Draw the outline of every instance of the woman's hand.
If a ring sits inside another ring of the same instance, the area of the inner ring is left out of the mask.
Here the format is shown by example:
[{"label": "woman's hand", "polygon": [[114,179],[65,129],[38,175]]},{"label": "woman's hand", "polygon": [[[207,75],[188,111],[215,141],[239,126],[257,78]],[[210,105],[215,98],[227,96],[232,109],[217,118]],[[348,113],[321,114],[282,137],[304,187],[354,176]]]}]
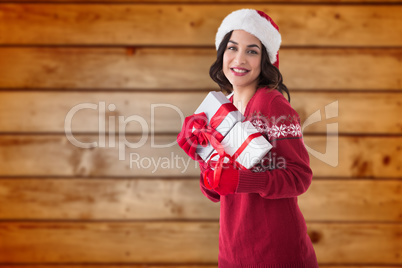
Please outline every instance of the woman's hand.
[{"label": "woman's hand", "polygon": [[181,132],[178,134],[177,138],[177,142],[180,147],[185,151],[185,153],[193,159],[199,162],[201,161],[204,162],[200,156],[196,153],[197,145],[198,145],[197,138],[192,132],[193,127],[194,123],[194,116],[189,116],[185,118],[182,128]]},{"label": "woman's hand", "polygon": [[[220,179],[218,186],[214,188],[215,191],[221,195],[234,194],[236,191],[238,186],[239,180],[239,170],[233,167],[233,165],[229,165],[227,166],[222,168]],[[212,181],[208,178],[211,183]],[[212,175],[213,177],[213,172]]]}]

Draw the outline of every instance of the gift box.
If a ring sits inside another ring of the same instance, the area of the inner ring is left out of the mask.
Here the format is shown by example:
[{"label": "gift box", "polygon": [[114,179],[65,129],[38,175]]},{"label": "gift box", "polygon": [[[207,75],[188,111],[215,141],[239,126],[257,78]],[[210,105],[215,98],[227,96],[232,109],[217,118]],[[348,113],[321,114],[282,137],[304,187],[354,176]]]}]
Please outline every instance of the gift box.
[{"label": "gift box", "polygon": [[[207,96],[196,110],[194,114],[204,113],[208,119],[208,126],[219,134],[213,136],[219,140],[220,142],[229,132],[236,123],[244,121],[244,117],[233,105],[222,92],[209,92]],[[211,154],[215,150],[210,141],[205,148],[203,145],[197,145],[196,153],[205,161]]]},{"label": "gift box", "polygon": [[[230,131],[221,142],[221,148],[217,149],[222,150],[231,157],[223,159],[223,163],[234,161],[237,167],[243,169],[249,169],[261,161],[261,160],[270,150],[272,146],[267,140],[249,121],[244,122],[239,122],[235,124]],[[206,161],[216,162],[220,156],[215,150]]]}]

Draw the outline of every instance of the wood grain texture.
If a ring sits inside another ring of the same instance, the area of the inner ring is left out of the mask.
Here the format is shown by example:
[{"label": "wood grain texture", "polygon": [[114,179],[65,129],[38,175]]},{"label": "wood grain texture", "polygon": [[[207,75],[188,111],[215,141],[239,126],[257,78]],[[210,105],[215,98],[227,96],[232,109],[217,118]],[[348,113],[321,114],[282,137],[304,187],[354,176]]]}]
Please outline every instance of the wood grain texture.
[{"label": "wood grain texture", "polygon": [[[16,88],[33,89],[44,88],[97,90],[102,89],[120,90],[145,89],[161,89],[165,90],[174,89],[208,89],[218,88],[216,84],[210,79],[208,74],[210,66],[214,60],[216,52],[212,49],[201,48],[197,49],[181,48],[139,48],[135,47],[119,48],[92,48],[70,48],[66,47],[60,48],[50,48],[0,48],[0,55],[8,64],[0,65],[0,69],[5,75],[0,78],[0,87],[5,88]],[[37,64],[29,64],[33,62]]]},{"label": "wood grain texture", "polygon": [[402,259],[400,253],[402,249],[401,231],[402,225],[398,224],[377,224],[363,223],[349,224],[327,223],[308,223],[309,234],[314,246],[319,263],[326,264],[345,264],[358,263],[362,265],[375,264],[390,264],[401,265]]},{"label": "wood grain texture", "polygon": [[[57,268],[114,268],[217,268],[217,264],[213,265],[212,264],[208,265],[208,264],[204,265],[200,264],[201,265],[190,265],[170,264],[162,265],[164,264],[159,265],[145,264],[108,264],[96,265],[86,264],[82,265],[80,264],[70,264],[59,265],[58,263]],[[28,268],[47,268],[54,267],[54,264],[48,264],[50,265],[42,264],[36,265],[30,264]],[[1,265],[2,268],[27,268],[27,265],[5,264],[7,265]],[[369,268],[389,268],[384,266],[385,267],[366,267]],[[342,267],[345,268],[357,268],[355,267]],[[358,267],[361,268],[367,268],[365,267]],[[332,268],[338,268],[337,266]]]},{"label": "wood grain texture", "polygon": [[[219,222],[98,222],[94,223],[84,222],[73,223],[47,222],[0,222],[0,234],[3,239],[0,244],[0,263],[81,263],[85,262],[98,263],[124,263],[135,262],[144,263],[151,262],[155,264],[162,263],[206,263],[215,263],[217,259]],[[365,265],[375,263],[379,265],[402,265],[400,254],[402,243],[400,238],[402,231],[402,224],[376,224],[308,223],[309,234],[312,240],[320,263],[327,264],[343,264],[358,263]]]},{"label": "wood grain texture", "polygon": [[[0,88],[9,89],[24,89],[35,90],[39,89],[78,90],[98,90],[102,89],[113,90],[153,89],[172,90],[215,90],[219,87],[211,80],[208,74],[210,66],[214,62],[216,53],[214,48],[154,48],[132,47],[123,48],[85,47],[0,47]],[[291,91],[304,89],[315,90],[402,90],[402,83],[400,77],[402,70],[402,49],[360,49],[346,48],[342,49],[298,48],[285,48],[280,50],[280,68],[286,85]]]},{"label": "wood grain texture", "polygon": [[25,219],[38,220],[47,220],[51,219],[66,220],[178,220],[219,220],[219,204],[213,203],[202,195],[199,185],[199,178],[177,179],[99,179],[95,178],[87,179],[32,179],[0,179],[0,204],[8,204],[0,207],[0,220],[10,219],[21,220]]},{"label": "wood grain texture", "polygon": [[356,180],[350,178],[347,180],[339,180],[335,179],[329,180],[322,180],[314,179],[310,187],[307,192],[299,197],[299,205],[303,214],[307,221],[348,222],[402,222],[402,181],[398,180],[387,181],[383,180]]},{"label": "wood grain texture", "polygon": [[[351,3],[355,4],[376,3],[382,3],[380,4],[388,3],[392,4],[402,2],[399,0],[381,0],[383,1],[375,0],[325,0],[325,3]],[[216,0],[212,1],[200,0],[175,0],[174,3],[181,3],[185,4],[190,3],[215,3],[238,4],[243,4],[246,2],[243,0]],[[288,3],[305,4],[316,3],[321,4],[324,2],[321,0],[269,0],[270,3]],[[126,2],[133,3],[153,3],[158,4],[169,3],[173,2],[170,0],[118,0],[122,3]],[[71,2],[71,0],[41,0],[40,3],[56,3]],[[75,0],[74,3],[86,3],[99,2],[99,0]],[[116,0],[103,0],[102,3],[116,3]],[[253,3],[266,3],[266,0],[253,0]],[[18,2],[32,2],[32,0],[18,0]],[[10,0],[6,2],[15,2]]]},{"label": "wood grain texture", "polygon": [[[0,179],[0,205],[0,220],[219,220],[219,204],[215,204],[203,196],[199,188],[199,181],[197,177],[185,179],[99,179],[95,178],[85,179],[35,178],[23,179]],[[398,180],[327,180],[314,179],[312,184],[306,193],[299,197],[299,205],[307,221],[370,222],[402,222],[402,181]]]},{"label": "wood grain texture", "polygon": [[[115,147],[109,146],[107,137],[105,147],[99,147],[101,144],[97,135],[75,135],[76,142],[87,143],[97,142],[98,147],[88,148],[79,148],[77,143],[71,143],[65,135],[0,135],[0,177],[19,176],[37,177],[42,176],[101,177],[140,177],[144,176],[157,177],[164,177],[169,176],[178,177],[199,176],[199,170],[198,163],[190,159],[176,143],[176,135],[156,135],[154,140],[146,136],[131,136],[121,137],[121,142],[115,141]],[[402,178],[402,160],[399,156],[401,152],[402,136],[369,137],[339,136],[338,145],[334,143],[337,137],[329,137],[329,145],[325,136],[304,136],[305,143],[310,154],[310,160],[314,175],[318,177],[329,177],[384,178]],[[323,154],[315,156],[311,155],[316,152]],[[125,143],[130,146],[139,148],[129,148]],[[155,144],[161,147],[156,149]],[[339,161],[334,166],[334,161]]]},{"label": "wood grain texture", "polygon": [[[121,264],[117,265],[109,264],[111,265],[106,264],[102,264],[101,268],[217,268],[218,266],[217,264],[213,265],[191,265],[169,264],[163,265],[141,264]],[[388,266],[384,265],[380,266],[364,265],[353,266],[347,265],[320,265],[321,268],[394,268],[399,266]],[[99,268],[99,265],[94,265],[67,264],[63,265],[57,265],[58,268]],[[27,265],[5,264],[7,265],[2,265],[2,268],[27,268]],[[53,264],[47,265],[46,264],[40,265],[30,264],[28,268],[49,268],[54,266]]]},{"label": "wood grain texture", "polygon": [[[247,7],[265,10],[279,25],[283,40],[280,56],[280,65],[285,84],[291,89],[292,105],[303,119],[305,140],[315,177],[309,190],[298,199],[322,268],[402,268],[402,118],[402,79],[402,16],[402,2],[397,0],[301,0],[246,1],[240,0],[195,1],[181,0],[75,0],[5,0],[0,6],[0,268],[96,268],[217,268],[219,217],[219,203],[212,203],[200,193],[198,165],[187,157],[175,142],[183,117],[192,113],[209,90],[218,89],[208,75],[208,68],[215,59],[214,38],[216,30],[224,16],[236,9]],[[77,142],[92,143],[93,148],[79,148],[66,138],[64,131],[68,111],[85,103],[72,119],[72,130]],[[325,136],[337,124],[340,136]],[[144,131],[157,134],[154,138],[138,135]],[[123,129],[118,130],[119,117],[125,120]],[[308,118],[320,118],[317,122],[308,125]],[[127,147],[143,140],[143,145]]]},{"label": "wood grain texture", "polygon": [[144,263],[192,263],[197,264],[216,262],[218,250],[218,224],[205,222],[137,222],[87,223],[83,222],[77,223],[46,223],[26,222],[28,223],[9,222],[0,224],[0,235],[2,239],[0,246],[0,263],[86,263],[125,263],[129,262]]},{"label": "wood grain texture", "polygon": [[[59,5],[45,4],[1,4],[0,9],[0,44],[57,44],[150,45],[205,45],[212,46],[215,33],[223,18],[233,10],[244,8],[243,5],[196,4],[188,5],[163,5],[125,4],[119,5],[97,4],[88,5],[66,4]],[[402,45],[402,36],[393,34],[402,31],[401,15],[402,6],[373,5],[268,5],[249,5],[249,7],[265,11],[280,25],[283,37],[283,45],[298,46],[376,46],[393,47]]]},{"label": "wood grain texture", "polygon": [[[219,266],[216,264],[193,264],[195,265],[187,264],[182,264],[184,265],[178,264],[159,264],[161,265],[155,264],[100,264],[102,265],[96,264],[62,264],[64,265],[57,264],[57,268],[216,268]],[[55,264],[31,264],[27,265],[9,264],[0,264],[2,268],[27,268],[29,265],[29,268],[53,268]],[[387,267],[383,266],[379,267],[346,267],[342,266],[342,268],[393,268],[391,267]],[[327,268],[338,268],[340,267],[333,267]]]},{"label": "wood grain texture", "polygon": [[[109,264],[111,265],[106,264],[102,264],[101,268],[217,268],[219,264],[211,265],[206,264],[204,265],[201,264],[199,265],[196,264],[192,265],[169,264],[163,265],[141,264],[121,264],[117,265]],[[370,265],[360,265],[356,266],[352,265],[320,265],[321,268],[391,268],[400,267],[395,265],[389,266],[385,265],[377,266],[379,265],[374,266]],[[57,265],[57,268],[99,268],[99,265],[93,265],[87,264],[83,265],[77,264],[65,264],[63,265]],[[9,264],[1,265],[2,268],[27,268],[27,265]],[[53,264],[45,265],[47,264],[40,264],[36,265],[31,263],[28,268],[48,268],[53,267]]]},{"label": "wood grain texture", "polygon": [[[65,264],[61,265],[57,264],[57,268],[216,268],[219,266],[216,264],[204,264],[206,265],[201,264],[197,265],[197,264],[192,265],[190,264],[186,265],[176,264],[168,264],[164,265],[162,264],[158,265],[152,264],[103,264],[99,265],[89,264]],[[33,264],[29,264],[29,268],[53,268],[55,264],[48,264],[50,265],[42,264],[37,265]],[[2,268],[27,268],[27,265],[5,264],[7,265],[0,264]],[[384,266],[382,267],[366,267],[369,268],[390,268]],[[358,268],[356,267],[341,267],[344,268]],[[337,267],[328,267],[331,268],[339,268]],[[361,268],[367,268],[365,267],[358,267]]]},{"label": "wood grain texture", "polygon": [[[62,92],[0,92],[0,132],[39,133],[64,133],[66,129],[71,129],[72,133],[109,133],[118,132],[120,126],[127,133],[179,133],[185,117],[193,114],[196,109],[208,93],[203,92]],[[300,115],[304,134],[319,133],[335,133],[337,129],[332,129],[328,124],[338,124],[338,132],[344,134],[393,134],[398,135],[402,133],[402,93],[360,93],[338,92],[291,92],[291,105]],[[103,121],[105,126],[99,125],[99,120]],[[305,121],[309,118],[318,120]]]},{"label": "wood grain texture", "polygon": [[[401,149],[401,137],[344,137],[340,136],[336,147],[336,137],[309,137],[305,136],[305,144],[310,155],[310,165],[313,169],[313,173],[317,176],[332,177],[360,177],[373,178],[377,177],[402,178],[402,159],[399,157]],[[334,165],[330,165],[335,158],[338,157],[338,163]],[[311,155],[316,152],[320,152],[317,157]]]}]

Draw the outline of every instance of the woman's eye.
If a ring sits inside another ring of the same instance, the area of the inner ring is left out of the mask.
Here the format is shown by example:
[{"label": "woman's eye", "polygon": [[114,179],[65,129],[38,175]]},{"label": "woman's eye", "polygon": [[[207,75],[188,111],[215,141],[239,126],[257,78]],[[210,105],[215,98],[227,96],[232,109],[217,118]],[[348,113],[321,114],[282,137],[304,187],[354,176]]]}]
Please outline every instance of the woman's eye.
[{"label": "woman's eye", "polygon": [[233,47],[228,47],[228,50],[236,50],[236,47],[235,47],[231,46]]},{"label": "woman's eye", "polygon": [[247,53],[254,54],[258,54],[258,52],[253,50],[251,50]]}]

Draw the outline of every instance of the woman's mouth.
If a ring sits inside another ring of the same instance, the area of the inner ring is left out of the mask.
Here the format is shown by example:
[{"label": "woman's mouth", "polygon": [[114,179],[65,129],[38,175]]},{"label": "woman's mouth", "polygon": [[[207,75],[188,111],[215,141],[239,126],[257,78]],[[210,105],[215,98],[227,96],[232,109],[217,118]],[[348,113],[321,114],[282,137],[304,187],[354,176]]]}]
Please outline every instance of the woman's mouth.
[{"label": "woman's mouth", "polygon": [[242,68],[230,68],[230,69],[234,75],[241,76],[242,76],[248,73],[249,71],[249,70]]}]

